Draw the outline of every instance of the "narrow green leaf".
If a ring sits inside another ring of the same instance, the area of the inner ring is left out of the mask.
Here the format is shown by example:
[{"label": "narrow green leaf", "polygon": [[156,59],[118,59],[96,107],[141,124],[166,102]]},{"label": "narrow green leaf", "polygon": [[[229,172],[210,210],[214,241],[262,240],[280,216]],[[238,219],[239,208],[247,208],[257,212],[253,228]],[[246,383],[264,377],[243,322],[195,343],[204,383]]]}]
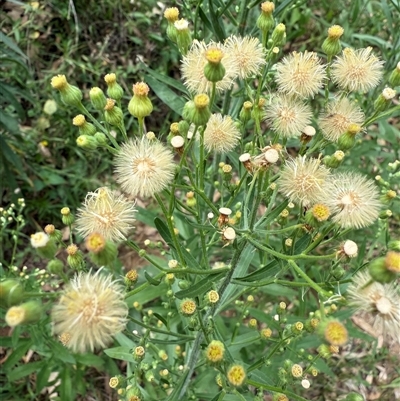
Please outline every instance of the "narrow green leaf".
[{"label": "narrow green leaf", "polygon": [[14,134],[18,134],[19,132],[18,120],[12,116],[11,116],[4,111],[4,110],[0,109],[0,127],[4,127],[2,128],[7,132]]},{"label": "narrow green leaf", "polygon": [[12,50],[24,59],[28,59],[28,58],[22,51],[14,41],[9,38],[4,34],[0,31],[0,42],[2,42],[6,45],[5,46]]},{"label": "narrow green leaf", "polygon": [[70,352],[69,350],[59,343],[55,341],[52,341],[49,345],[55,358],[65,363],[69,363],[73,364],[76,362],[74,357]]},{"label": "narrow green leaf", "polygon": [[11,354],[7,359],[2,368],[6,371],[11,368],[20,361],[22,357],[26,354],[30,347],[31,347],[32,343],[31,341],[27,342],[24,342],[20,344],[19,345]]},{"label": "narrow green leaf", "polygon": [[189,94],[186,88],[181,82],[166,75],[153,70],[150,68],[144,65],[144,67],[145,71],[155,78],[157,80],[171,87],[176,89],[186,95],[189,96]]},{"label": "narrow green leaf", "polygon": [[31,374],[32,373],[37,371],[41,369],[46,363],[46,361],[42,360],[43,361],[32,362],[19,366],[11,371],[7,376],[9,381],[13,382],[18,380]]},{"label": "narrow green leaf", "polygon": [[241,277],[235,277],[235,279],[239,281],[250,282],[258,281],[265,278],[270,277],[274,275],[279,271],[278,267],[278,263],[275,259],[269,263],[261,268],[245,276]]},{"label": "narrow green leaf", "polygon": [[38,395],[41,391],[48,383],[49,378],[51,373],[53,369],[54,368],[52,364],[46,363],[40,370],[37,375],[36,378],[36,392]]},{"label": "narrow green leaf", "polygon": [[102,369],[104,365],[104,360],[100,357],[96,355],[88,353],[84,354],[77,354],[75,357],[77,362],[83,365],[88,366],[94,367],[98,369]]},{"label": "narrow green leaf", "polygon": [[158,217],[157,216],[154,220],[154,223],[158,231],[161,236],[166,242],[167,244],[171,246],[172,244],[172,238],[169,231],[167,226],[165,222]]},{"label": "narrow green leaf", "polygon": [[69,368],[70,367],[65,367],[61,374],[61,382],[59,388],[60,396],[61,400],[66,401],[73,401],[74,399],[73,388],[71,376],[71,372]]},{"label": "narrow green leaf", "polygon": [[179,115],[182,115],[182,111],[184,106],[186,102],[182,97],[171,90],[168,86],[152,77],[153,76],[148,76],[146,80],[149,85],[158,97],[160,99],[169,107],[175,112]]},{"label": "narrow green leaf", "polygon": [[113,347],[115,348],[104,349],[105,354],[112,358],[129,362],[136,362],[132,354],[132,350],[126,347]]},{"label": "narrow green leaf", "polygon": [[225,273],[221,273],[217,275],[210,275],[196,283],[196,284],[185,290],[178,291],[175,295],[178,299],[189,298],[193,298],[197,296],[200,296],[204,294],[208,291],[212,289],[215,282],[219,280],[223,275]]},{"label": "narrow green leaf", "polygon": [[170,330],[169,325],[167,321],[164,317],[157,313],[153,313],[154,316],[162,322],[163,322],[163,323],[168,330]]},{"label": "narrow green leaf", "polygon": [[215,0],[209,0],[209,10],[210,18],[213,30],[213,31],[220,42],[224,41],[226,37],[225,28],[224,30],[223,20],[219,17],[214,8],[214,4]]},{"label": "narrow green leaf", "polygon": [[161,280],[156,280],[152,277],[146,272],[144,273],[147,281],[151,284],[155,286],[158,286],[161,282]]},{"label": "narrow green leaf", "polygon": [[[234,275],[234,278],[239,277],[244,274],[247,270],[254,256],[254,247],[248,244],[242,253],[237,266],[236,267]],[[215,312],[217,314],[230,302],[230,298],[234,297],[236,293],[242,289],[242,287],[236,284],[229,284],[220,300],[219,306]]]}]

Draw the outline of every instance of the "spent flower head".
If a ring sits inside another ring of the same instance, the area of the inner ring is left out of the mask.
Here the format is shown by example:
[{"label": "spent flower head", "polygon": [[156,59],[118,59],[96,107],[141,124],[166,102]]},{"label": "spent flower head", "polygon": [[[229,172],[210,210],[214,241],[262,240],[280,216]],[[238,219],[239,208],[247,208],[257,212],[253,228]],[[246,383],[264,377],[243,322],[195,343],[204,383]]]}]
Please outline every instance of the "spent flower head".
[{"label": "spent flower head", "polygon": [[172,152],[161,143],[157,141],[150,141],[144,137],[141,139],[131,140],[122,146],[115,158],[115,167],[116,180],[121,186],[123,190],[133,196],[151,196],[161,191],[169,185],[173,178],[175,169]]},{"label": "spent flower head", "polygon": [[377,335],[381,335],[387,340],[394,340],[400,342],[400,292],[399,288],[394,282],[390,283],[382,284],[372,280],[372,278],[368,272],[364,271],[358,273],[353,277],[352,282],[347,290],[349,304],[356,309],[356,310],[366,321],[371,323]]},{"label": "spent flower head", "polygon": [[333,101],[328,104],[326,111],[320,118],[319,125],[324,137],[330,141],[337,142],[340,136],[347,132],[351,124],[355,124],[362,126],[365,120],[365,115],[359,106],[345,97],[344,98],[340,98]]},{"label": "spent flower head", "polygon": [[124,301],[123,288],[113,280],[111,275],[101,275],[101,268],[98,272],[81,273],[75,276],[65,288],[64,292],[57,304],[53,307],[52,314],[53,329],[56,334],[68,332],[71,336],[66,346],[74,352],[81,352],[92,351],[98,348],[104,348],[112,342],[113,337],[125,328],[128,308]]},{"label": "spent flower head", "polygon": [[232,35],[226,39],[224,43],[225,47],[225,52],[232,57],[238,68],[240,78],[245,79],[260,73],[262,67],[266,64],[264,48],[258,38],[248,36],[244,37]]},{"label": "spent flower head", "polygon": [[361,228],[372,224],[378,218],[381,205],[379,192],[374,182],[361,174],[348,172],[346,173],[340,173],[333,175],[326,181],[324,190],[321,194],[321,202],[327,205],[334,216],[332,220],[337,223],[343,228]]},{"label": "spent flower head", "polygon": [[384,62],[372,54],[372,47],[368,47],[355,50],[348,48],[344,49],[341,55],[336,57],[332,65],[331,71],[334,82],[338,85],[340,89],[351,91],[367,92],[377,86],[382,79]]},{"label": "spent flower head", "polygon": [[135,211],[134,203],[124,197],[106,187],[102,187],[93,192],[88,193],[82,206],[78,211],[76,222],[76,228],[79,234],[85,238],[94,233],[99,233],[106,239],[115,242],[125,240],[128,233],[133,227]]},{"label": "spent flower head", "polygon": [[[293,202],[301,203],[305,206],[313,203],[325,192],[323,188],[327,179],[330,175],[329,169],[322,165],[320,159],[307,158],[306,156],[298,156],[297,158],[288,160],[281,171],[278,183],[280,191]],[[322,202],[324,204],[330,209],[329,204]]]},{"label": "spent flower head", "polygon": [[272,125],[272,129],[284,137],[291,137],[300,136],[304,128],[310,124],[312,116],[311,107],[299,101],[284,95],[278,95],[273,98],[271,103],[266,107],[265,119]]},{"label": "spent flower head", "polygon": [[283,60],[276,65],[277,74],[276,75],[276,80],[279,90],[290,95],[298,96],[303,98],[312,97],[322,88],[323,82],[326,78],[325,67],[315,52],[294,52],[283,58]]},{"label": "spent flower head", "polygon": [[233,150],[238,143],[240,138],[240,132],[239,130],[230,116],[223,116],[218,113],[216,114],[212,114],[207,123],[204,133],[204,146],[209,151],[214,151],[218,153],[225,153]]}]

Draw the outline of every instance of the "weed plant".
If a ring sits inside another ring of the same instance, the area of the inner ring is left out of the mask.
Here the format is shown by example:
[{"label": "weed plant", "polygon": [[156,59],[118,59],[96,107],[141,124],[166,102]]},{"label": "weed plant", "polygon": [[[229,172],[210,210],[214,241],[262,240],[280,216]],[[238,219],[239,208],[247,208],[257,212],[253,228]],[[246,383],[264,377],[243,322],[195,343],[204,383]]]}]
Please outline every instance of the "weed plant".
[{"label": "weed plant", "polygon": [[[97,180],[69,181],[64,169],[63,192],[75,192],[86,184],[88,193],[77,210],[65,197],[59,220],[49,221],[29,239],[43,268],[30,269],[17,263],[23,252],[17,244],[28,241],[24,233],[26,200],[21,198],[1,210],[1,235],[11,254],[1,271],[6,276],[0,283],[2,312],[11,335],[2,337],[3,346],[10,348],[3,368],[8,381],[2,386],[5,399],[50,397],[64,401],[88,397],[106,398],[94,380],[88,380],[89,373],[98,370],[109,375],[108,398],[131,401],[146,400],[363,400],[363,389],[354,385],[351,371],[334,369],[339,358],[356,349],[359,341],[373,341],[373,335],[394,349],[400,346],[400,242],[395,230],[399,223],[399,132],[394,125],[399,117],[400,66],[395,49],[399,37],[383,30],[354,34],[350,23],[359,13],[362,2],[354,2],[349,10],[339,10],[350,22],[339,27],[332,18],[318,19],[319,12],[303,4],[286,1],[275,5],[270,2],[187,3],[165,9],[165,32],[173,54],[179,53],[180,80],[145,63],[141,64],[143,80],[133,84],[132,93],[113,71],[80,88],[70,74],[53,75],[51,84],[60,106],[48,102],[47,110],[59,107],[72,118],[76,154],[104,155],[112,161],[112,171],[100,185]],[[117,254],[122,243],[148,263],[144,269],[124,269]],[[162,241],[151,237],[139,244],[132,236],[139,221],[156,228]],[[323,24],[328,35],[318,42],[314,36],[297,46],[297,33],[310,24],[310,31]],[[154,104],[163,103],[172,110],[153,133]],[[382,401],[392,399],[397,383],[394,374],[379,390]],[[136,200],[156,203],[155,209],[139,207]],[[394,20],[384,4],[380,11],[391,24]],[[369,46],[384,45],[386,64],[376,48]],[[351,322],[361,320],[367,335]],[[86,170],[81,162],[68,168]]]}]

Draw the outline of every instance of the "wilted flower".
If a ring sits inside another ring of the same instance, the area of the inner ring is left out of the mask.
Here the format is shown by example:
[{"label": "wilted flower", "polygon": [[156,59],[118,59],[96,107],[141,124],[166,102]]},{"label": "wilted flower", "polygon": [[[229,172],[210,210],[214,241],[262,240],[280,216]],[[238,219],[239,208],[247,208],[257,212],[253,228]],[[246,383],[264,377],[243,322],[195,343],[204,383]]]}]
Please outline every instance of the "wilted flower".
[{"label": "wilted flower", "polygon": [[264,48],[258,38],[247,36],[243,38],[239,36],[230,35],[224,43],[227,54],[229,54],[237,65],[239,70],[239,75],[243,80],[259,73],[262,67],[266,64]]},{"label": "wilted flower", "polygon": [[104,348],[111,342],[113,337],[125,328],[128,309],[123,296],[123,288],[113,280],[111,275],[100,275],[101,269],[95,273],[81,273],[75,276],[66,287],[59,301],[53,308],[52,313],[53,329],[56,334],[68,332],[71,336],[66,346],[74,352],[81,352],[92,351],[97,348]]},{"label": "wilted flower", "polygon": [[342,134],[344,134],[348,129],[350,124],[356,124],[362,127],[365,117],[360,107],[353,103],[347,98],[341,98],[343,99],[338,99],[328,104],[325,114],[320,118],[319,125],[325,138],[331,141],[336,142]]},{"label": "wilted flower", "polygon": [[367,322],[371,322],[374,329],[378,335],[383,335],[385,339],[394,339],[400,343],[400,294],[399,289],[394,282],[383,284],[373,281],[368,272],[364,271],[356,274],[347,290],[348,296],[349,304],[355,308]]},{"label": "wilted flower", "polygon": [[204,69],[208,61],[205,56],[206,52],[211,48],[221,49],[224,55],[221,61],[222,64],[225,69],[225,74],[222,80],[216,82],[216,89],[219,91],[223,91],[231,88],[234,80],[238,75],[238,67],[233,58],[230,54],[226,52],[224,44],[213,42],[207,44],[203,41],[194,40],[191,47],[186,56],[183,57],[181,70],[185,85],[192,93],[206,93],[211,92],[213,83],[207,80],[204,75]]},{"label": "wilted flower", "polygon": [[78,209],[76,224],[76,229],[80,235],[86,238],[93,233],[99,233],[106,239],[117,242],[126,239],[126,236],[133,226],[135,209],[134,203],[129,201],[124,197],[106,187],[102,187],[93,192],[88,193],[82,207]]},{"label": "wilted flower", "polygon": [[334,216],[332,220],[337,223],[343,228],[361,228],[372,224],[378,217],[380,208],[379,193],[378,189],[373,181],[360,174],[347,172],[349,173],[340,173],[332,176],[327,181],[322,196],[321,201],[328,206]]},{"label": "wilted flower", "polygon": [[310,124],[312,116],[311,108],[307,105],[290,97],[282,95],[278,95],[272,99],[271,105],[267,105],[265,117],[268,122],[272,125],[272,129],[284,137],[289,137],[300,136],[304,127]]},{"label": "wilted flower", "polygon": [[279,90],[288,94],[303,97],[309,97],[315,95],[323,85],[323,81],[326,77],[325,66],[321,64],[321,61],[315,52],[294,52],[288,56],[284,57],[283,60],[276,65],[277,72],[276,76],[276,80]]},{"label": "wilted flower", "polygon": [[[306,206],[315,201],[323,194],[323,187],[331,171],[322,165],[320,159],[306,158],[306,156],[298,156],[297,158],[288,160],[281,171],[278,183],[280,191],[286,195],[292,202],[299,202]],[[330,206],[325,203],[323,204],[327,205],[330,210]]]},{"label": "wilted flower", "polygon": [[166,188],[173,178],[175,169],[172,152],[157,141],[148,141],[145,137],[141,139],[131,140],[123,145],[115,158],[115,166],[116,180],[121,186],[123,190],[133,196],[151,196],[161,191]]},{"label": "wilted flower", "polygon": [[337,56],[334,62],[333,61],[331,72],[334,81],[342,90],[366,92],[378,85],[383,75],[383,61],[381,61],[371,53],[372,47],[363,48],[355,50],[348,48],[344,49],[341,56]]},{"label": "wilted flower", "polygon": [[230,116],[222,116],[220,113],[211,115],[207,123],[204,133],[204,146],[209,151],[214,151],[220,153],[225,153],[233,150],[239,141],[240,135],[239,129],[235,126],[234,122]]}]

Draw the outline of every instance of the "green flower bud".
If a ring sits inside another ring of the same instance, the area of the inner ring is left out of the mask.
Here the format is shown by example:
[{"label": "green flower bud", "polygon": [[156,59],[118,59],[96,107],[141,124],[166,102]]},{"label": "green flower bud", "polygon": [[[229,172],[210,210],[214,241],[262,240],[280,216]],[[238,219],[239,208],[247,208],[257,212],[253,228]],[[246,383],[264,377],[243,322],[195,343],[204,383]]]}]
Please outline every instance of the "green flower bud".
[{"label": "green flower bud", "polygon": [[205,56],[208,62],[204,68],[204,75],[208,81],[213,82],[217,82],[222,80],[225,75],[225,69],[221,61],[224,55],[221,49],[216,47],[212,47],[206,51]]},{"label": "green flower bud", "polygon": [[123,113],[121,109],[119,107],[115,106],[115,100],[109,98],[107,101],[106,105],[104,108],[104,114],[106,122],[114,126],[120,126],[123,122]]},{"label": "green flower bud", "polygon": [[64,103],[69,106],[73,106],[78,107],[82,106],[81,101],[83,97],[81,90],[77,87],[70,85],[67,81],[65,75],[58,75],[52,78],[51,83],[52,87],[59,90],[61,98]]},{"label": "green flower bud", "polygon": [[17,304],[21,302],[23,298],[24,294],[24,289],[20,282],[14,279],[6,279],[0,283],[0,306],[5,307],[9,307]]},{"label": "green flower bud", "polygon": [[59,275],[63,272],[64,264],[61,260],[57,259],[52,259],[52,260],[48,262],[46,269],[52,274]]},{"label": "green flower bud", "polygon": [[166,29],[167,36],[173,43],[177,43],[177,39],[178,35],[177,30],[174,24],[175,23],[168,23],[167,30]]},{"label": "green flower bud", "polygon": [[252,109],[253,105],[252,102],[248,101],[245,101],[243,104],[242,108],[239,115],[240,120],[245,124],[251,119]]},{"label": "green flower bud", "polygon": [[75,270],[81,270],[84,266],[84,261],[82,253],[75,244],[72,244],[67,247],[67,254],[68,254],[67,258],[67,262],[70,267]]},{"label": "green flower bud", "polygon": [[193,124],[198,126],[202,125],[206,125],[211,115],[209,108],[209,99],[208,95],[204,94],[200,94],[195,96],[193,101],[188,101],[185,105],[183,111],[183,117],[188,121]]},{"label": "green flower bud", "polygon": [[80,114],[73,118],[72,124],[78,127],[80,135],[84,135],[93,136],[96,131],[96,129],[94,125],[86,121],[85,116],[81,114]]},{"label": "green flower bud", "polygon": [[96,132],[94,135],[94,137],[96,140],[99,146],[104,146],[108,144],[108,140],[107,136],[104,133],[100,132]]},{"label": "green flower bud", "polygon": [[105,81],[107,85],[107,96],[118,101],[122,99],[124,93],[123,89],[116,81],[116,75],[113,73],[109,74],[107,74],[104,78]]},{"label": "green flower bud", "polygon": [[62,216],[62,221],[64,225],[68,225],[69,226],[73,224],[75,220],[74,215],[71,213],[69,208],[67,207],[63,207],[60,212]]},{"label": "green flower bud", "polygon": [[78,146],[86,150],[95,150],[98,146],[99,145],[95,137],[93,136],[84,135],[80,135],[76,140],[77,147]]},{"label": "green flower bud", "polygon": [[176,29],[176,42],[180,52],[183,54],[181,55],[186,55],[187,51],[190,46],[192,42],[191,34],[188,28],[188,21],[184,19],[180,19],[180,20],[175,21],[174,25]]},{"label": "green flower bud", "polygon": [[342,47],[340,42],[340,38],[343,34],[344,33],[344,29],[340,26],[338,25],[334,25],[328,29],[328,36],[325,40],[322,45],[322,49],[327,56],[332,57],[339,53],[340,53]]},{"label": "green flower bud", "polygon": [[29,301],[17,306],[12,306],[7,312],[5,318],[6,322],[10,327],[14,327],[23,324],[30,324],[35,323],[40,320],[42,313],[42,304],[37,301]]},{"label": "green flower bud", "polygon": [[265,34],[269,32],[275,25],[275,22],[272,14],[275,8],[275,7],[274,3],[267,1],[268,2],[263,2],[261,5],[261,13],[256,22],[257,27]]},{"label": "green flower bud", "polygon": [[281,23],[277,25],[273,31],[272,36],[272,41],[274,46],[281,46],[285,43],[286,39],[286,28],[284,24],[282,23]]},{"label": "green flower bud", "polygon": [[350,124],[347,130],[344,134],[339,137],[338,142],[338,146],[340,150],[345,151],[351,149],[355,144],[356,140],[355,138],[357,133],[361,131],[361,127],[357,124],[351,123],[353,124]]},{"label": "green flower bud", "polygon": [[397,64],[396,68],[393,70],[389,78],[389,84],[393,87],[400,86],[400,60]]},{"label": "green flower bud", "polygon": [[133,92],[134,94],[130,101],[128,105],[128,109],[131,115],[139,119],[143,119],[145,117],[150,115],[153,110],[153,106],[151,101],[148,97],[149,88],[148,85],[143,82],[133,84]]},{"label": "green flower bud", "polygon": [[[108,241],[105,241],[105,245],[103,249],[99,251],[95,252],[89,252],[89,257],[92,262],[98,266],[107,266],[111,265],[114,261],[116,261],[118,254],[118,249],[117,245],[112,242]],[[87,240],[91,237],[89,236]]]},{"label": "green flower bud", "polygon": [[52,239],[46,234],[42,232],[39,232],[31,235],[31,243],[32,247],[36,248],[38,255],[44,258],[52,259],[57,251],[57,246],[54,240]]},{"label": "green flower bud", "polygon": [[344,400],[345,401],[364,401],[364,397],[360,394],[355,392],[352,392],[348,394]]},{"label": "green flower bud", "polygon": [[376,281],[380,283],[388,283],[393,281],[396,277],[396,273],[390,270],[388,270],[385,261],[386,257],[381,257],[372,261],[369,265],[369,272],[372,278]]},{"label": "green flower bud", "polygon": [[380,112],[384,111],[389,108],[392,102],[392,100],[395,96],[396,95],[396,91],[391,88],[386,87],[382,92],[375,101],[374,104],[374,108],[376,112]]},{"label": "green flower bud", "polygon": [[107,101],[106,97],[104,93],[100,88],[96,87],[90,89],[89,96],[92,104],[95,109],[99,111],[103,111],[105,106],[106,106]]}]

